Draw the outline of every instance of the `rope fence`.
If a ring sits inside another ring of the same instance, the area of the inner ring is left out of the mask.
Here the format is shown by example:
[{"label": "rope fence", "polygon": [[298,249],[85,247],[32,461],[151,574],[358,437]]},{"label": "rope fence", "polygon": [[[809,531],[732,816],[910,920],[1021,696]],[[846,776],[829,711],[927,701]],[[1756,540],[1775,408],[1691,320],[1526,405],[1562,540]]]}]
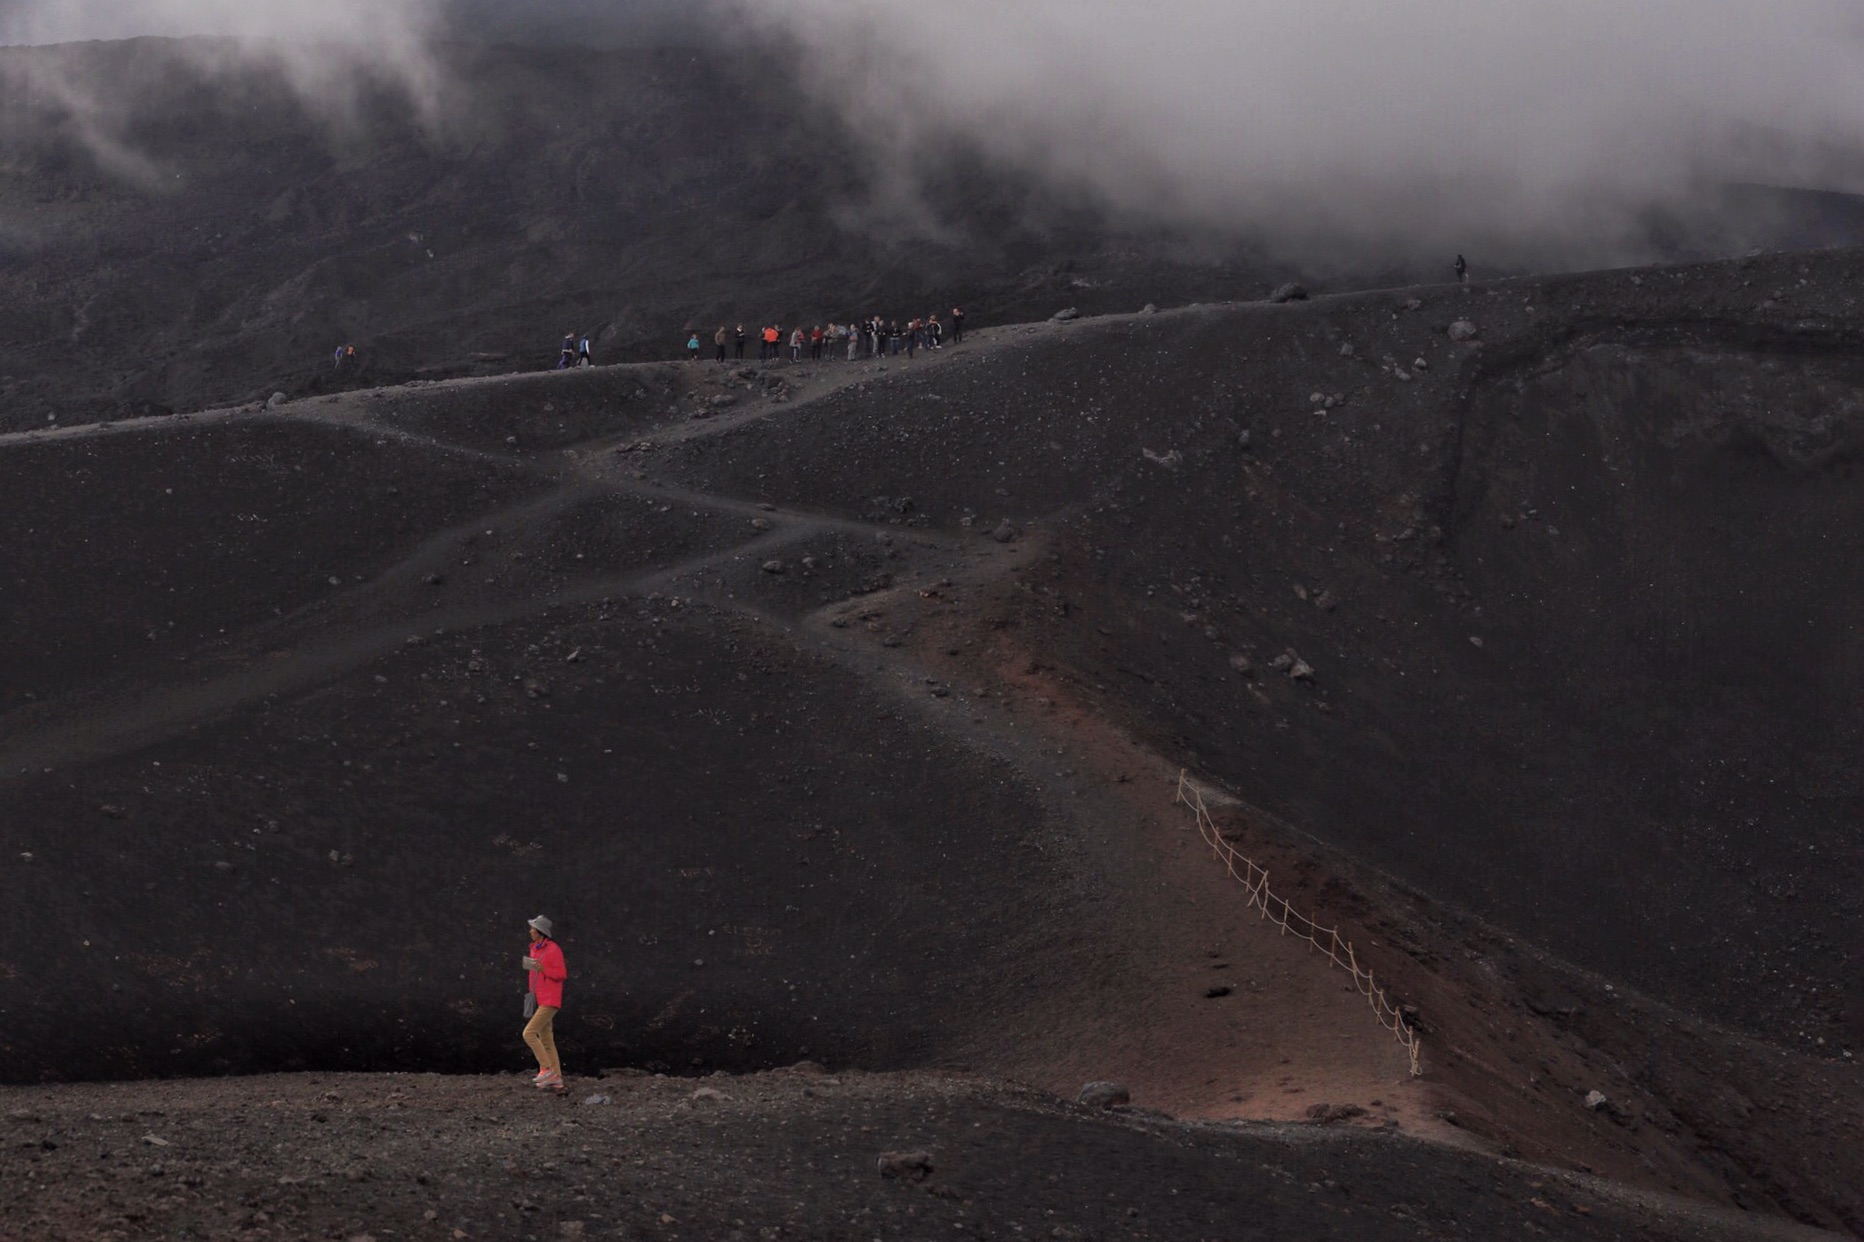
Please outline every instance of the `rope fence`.
[{"label": "rope fence", "polygon": [[1182,770],[1174,803],[1182,803],[1192,810],[1201,836],[1234,879],[1244,886],[1250,907],[1261,909],[1263,919],[1277,926],[1283,935],[1293,934],[1307,941],[1312,949],[1325,953],[1332,965],[1350,971],[1355,989],[1366,998],[1382,1026],[1407,1050],[1412,1077],[1420,1076],[1421,1039],[1376,981],[1371,970],[1358,964],[1353,944],[1342,940],[1336,929],[1322,927],[1292,908],[1288,901],[1270,891],[1268,871],[1235,849],[1223,838],[1201,795]]}]

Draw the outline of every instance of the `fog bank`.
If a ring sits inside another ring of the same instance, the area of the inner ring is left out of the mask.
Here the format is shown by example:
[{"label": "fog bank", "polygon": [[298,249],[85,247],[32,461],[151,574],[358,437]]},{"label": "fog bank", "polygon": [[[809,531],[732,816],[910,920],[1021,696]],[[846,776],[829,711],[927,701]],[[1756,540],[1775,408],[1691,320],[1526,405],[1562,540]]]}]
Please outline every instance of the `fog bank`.
[{"label": "fog bank", "polygon": [[1864,24],[1856,7],[1836,0],[1644,0],[1633,6],[1614,0],[1410,0],[1401,6],[1325,0],[1158,0],[1139,8],[1112,0],[942,0],[934,6],[849,4],[841,0],[734,0],[743,26],[794,42],[812,85],[869,136],[876,160],[909,180],[918,161],[957,138],[1123,211],[1167,222],[1253,235],[1311,262],[1382,252],[1405,258],[1460,249],[1515,261],[1600,261],[1635,255],[1651,207],[1683,207],[1731,181],[1864,189]]}]

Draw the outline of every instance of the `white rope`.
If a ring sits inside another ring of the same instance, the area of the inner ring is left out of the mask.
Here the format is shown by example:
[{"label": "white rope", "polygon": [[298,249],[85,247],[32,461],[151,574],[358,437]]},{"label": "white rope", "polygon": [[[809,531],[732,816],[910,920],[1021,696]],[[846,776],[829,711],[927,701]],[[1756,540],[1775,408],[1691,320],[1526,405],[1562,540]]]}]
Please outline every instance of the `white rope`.
[{"label": "white rope", "polygon": [[[1367,998],[1377,1020],[1407,1051],[1412,1077],[1420,1076],[1421,1040],[1396,1006],[1376,983],[1371,970],[1359,966],[1353,945],[1340,937],[1337,929],[1322,929],[1313,919],[1294,911],[1288,901],[1270,892],[1268,871],[1224,841],[1198,790],[1189,782],[1187,773],[1181,771],[1175,801],[1191,808],[1200,834],[1233,879],[1242,884],[1247,895],[1246,907],[1260,908],[1263,918],[1277,926],[1283,936],[1290,932],[1307,941],[1311,948],[1323,950],[1332,965],[1349,971],[1356,991]],[[1306,932],[1292,926],[1297,920],[1306,926]],[[1271,908],[1279,904],[1279,915]]]}]

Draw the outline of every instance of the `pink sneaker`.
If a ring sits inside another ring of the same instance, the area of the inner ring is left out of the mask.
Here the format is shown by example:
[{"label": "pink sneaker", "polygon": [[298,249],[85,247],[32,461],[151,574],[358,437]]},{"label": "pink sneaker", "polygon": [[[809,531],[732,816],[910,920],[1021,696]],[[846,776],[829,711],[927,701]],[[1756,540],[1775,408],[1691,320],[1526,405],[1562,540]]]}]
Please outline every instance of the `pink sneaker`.
[{"label": "pink sneaker", "polygon": [[543,1070],[534,1080],[534,1085],[541,1089],[563,1089],[563,1084],[560,1072],[552,1070]]}]

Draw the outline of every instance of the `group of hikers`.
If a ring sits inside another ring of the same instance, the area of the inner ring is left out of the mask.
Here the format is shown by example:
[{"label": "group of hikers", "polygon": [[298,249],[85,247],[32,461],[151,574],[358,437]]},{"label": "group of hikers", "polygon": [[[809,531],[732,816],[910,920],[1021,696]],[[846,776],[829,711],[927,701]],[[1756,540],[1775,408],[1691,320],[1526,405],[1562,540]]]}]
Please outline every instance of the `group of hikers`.
[{"label": "group of hikers", "polygon": [[[947,322],[934,314],[904,322],[872,317],[857,323],[832,323],[793,328],[787,334],[775,324],[750,331],[742,323],[731,329],[720,325],[712,335],[715,361],[745,360],[750,340],[757,340],[759,362],[782,361],[787,347],[789,362],[845,356],[848,361],[900,355],[915,356],[921,349],[934,350],[963,341],[965,311],[954,306]],[[569,331],[561,340],[557,370],[593,366],[591,336]],[[685,347],[688,360],[699,361],[704,347],[699,330],[690,331]]]},{"label": "group of hikers", "polygon": [[[900,355],[915,356],[920,349],[936,350],[963,340],[965,311],[955,306],[949,316],[949,343],[947,325],[935,314],[903,323],[874,316],[856,323],[794,327],[787,335],[788,361],[800,363],[806,354],[812,362],[844,355],[848,361]],[[759,362],[782,361],[787,337],[778,326],[767,326],[750,333],[741,323],[732,330],[720,325],[712,336],[716,362],[745,359],[749,340],[756,336]],[[561,342],[557,370],[593,366],[591,335],[567,332]],[[697,362],[704,351],[699,331],[691,331],[685,345],[688,359]],[[337,348],[334,362],[338,369],[355,363],[355,346],[346,344]],[[1454,265],[1456,280],[1464,286],[1469,283],[1468,266],[1463,255],[1457,254]]]},{"label": "group of hikers", "polygon": [[[962,308],[953,307],[948,326],[935,314],[902,322],[872,317],[857,323],[833,323],[793,328],[787,335],[788,360],[793,363],[845,356],[847,361],[900,355],[915,356],[920,349],[934,350],[962,342],[965,316]],[[745,360],[749,341],[756,336],[759,362],[782,361],[787,337],[779,326],[770,325],[751,332],[741,323],[734,328],[718,327],[712,337],[715,361]],[[699,361],[703,348],[699,332],[691,332],[686,344],[688,360]]]},{"label": "group of hikers", "polygon": [[565,334],[561,342],[559,360],[557,370],[574,368],[592,366],[592,339],[587,333],[581,334],[570,332]]}]

